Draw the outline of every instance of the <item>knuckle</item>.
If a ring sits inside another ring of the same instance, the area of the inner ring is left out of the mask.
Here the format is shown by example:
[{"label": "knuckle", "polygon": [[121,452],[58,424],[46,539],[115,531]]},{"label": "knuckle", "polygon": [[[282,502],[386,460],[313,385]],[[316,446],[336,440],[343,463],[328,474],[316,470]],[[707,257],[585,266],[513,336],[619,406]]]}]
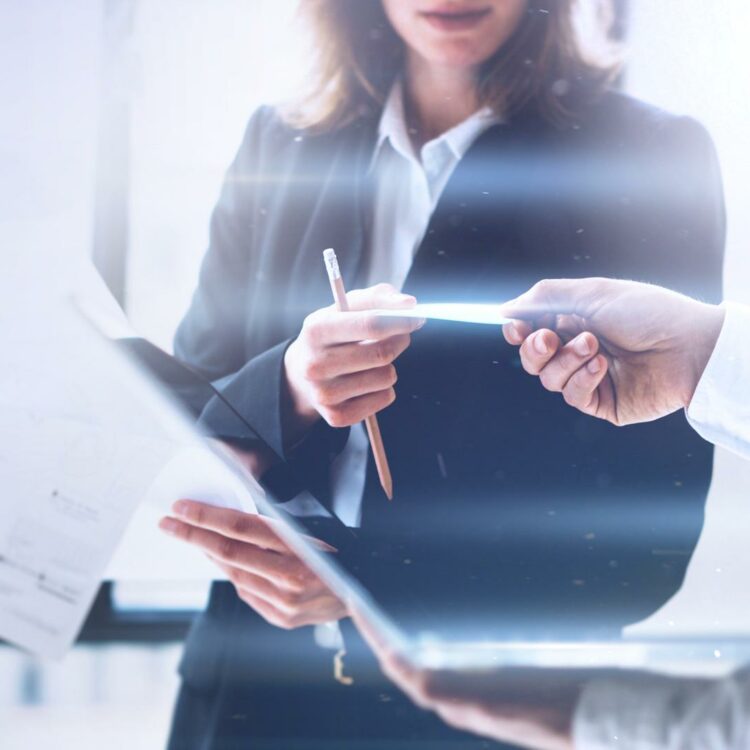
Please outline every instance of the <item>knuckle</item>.
[{"label": "knuckle", "polygon": [[386,293],[393,293],[397,290],[390,284],[386,282],[382,282],[375,285],[374,289],[379,292]]},{"label": "knuckle", "polygon": [[532,287],[531,291],[533,295],[538,296],[544,298],[548,295],[552,288],[552,284],[550,280],[544,279],[539,281]]},{"label": "knuckle", "polygon": [[235,568],[231,568],[226,571],[227,576],[229,580],[236,588],[240,588],[243,582],[242,580],[242,576],[239,570]]},{"label": "knuckle", "polygon": [[191,522],[199,526],[202,526],[206,524],[207,520],[205,507],[199,503],[194,505],[191,509],[191,513],[190,518]]},{"label": "knuckle", "polygon": [[393,344],[389,341],[381,341],[376,344],[374,348],[375,360],[380,365],[386,365],[391,363],[394,358]]},{"label": "knuckle", "polygon": [[527,373],[534,376],[539,376],[541,372],[541,368],[534,358],[530,351],[530,345],[528,342],[524,342],[520,349],[520,357],[522,366]]},{"label": "knuckle", "polygon": [[322,317],[318,314],[314,313],[305,318],[302,329],[302,336],[312,347],[316,346],[320,343],[323,334],[324,324]]},{"label": "knuckle", "polygon": [[284,605],[291,608],[297,608],[301,602],[301,592],[287,589],[287,590],[282,592],[280,595],[281,600]]},{"label": "knuckle", "polygon": [[238,546],[234,540],[224,537],[222,537],[218,544],[218,550],[219,554],[222,559],[230,562],[236,560],[238,556]]},{"label": "knuckle", "polygon": [[298,572],[291,570],[287,570],[281,574],[280,579],[285,590],[287,592],[294,595],[299,596],[305,591],[304,581]]},{"label": "knuckle", "polygon": [[579,395],[570,388],[565,388],[562,392],[563,399],[569,406],[576,407],[578,406],[580,400]]},{"label": "knuckle", "polygon": [[554,392],[558,392],[562,389],[557,374],[549,368],[544,368],[539,374],[540,383],[548,390]]},{"label": "knuckle", "polygon": [[325,408],[320,412],[322,417],[328,425],[334,428],[341,428],[349,426],[345,411],[341,408]]},{"label": "knuckle", "polygon": [[246,604],[255,611],[258,611],[256,607],[251,594],[243,589],[238,589],[238,597]]},{"label": "knuckle", "polygon": [[314,402],[322,406],[334,406],[335,404],[333,397],[332,389],[328,386],[320,384],[315,386],[311,389],[311,395]]},{"label": "knuckle", "polygon": [[236,514],[233,518],[230,524],[230,528],[233,533],[242,536],[247,535],[252,529],[252,525],[250,520],[247,516],[240,514]]},{"label": "knuckle", "polygon": [[285,630],[293,630],[296,626],[295,619],[294,617],[282,614],[280,614],[274,617],[274,624],[278,627]]},{"label": "knuckle", "polygon": [[175,536],[180,539],[187,542],[192,543],[194,542],[194,529],[190,526],[183,524],[178,524],[175,529]]},{"label": "knuckle", "polygon": [[377,338],[380,332],[380,327],[377,318],[373,315],[368,315],[362,318],[361,327],[363,339],[369,340]]},{"label": "knuckle", "polygon": [[388,385],[391,387],[395,386],[398,380],[398,376],[396,368],[392,363],[386,369],[385,375],[385,379]]},{"label": "knuckle", "polygon": [[318,379],[320,375],[320,365],[315,359],[307,358],[302,366],[301,371],[303,378],[308,381],[314,381]]}]

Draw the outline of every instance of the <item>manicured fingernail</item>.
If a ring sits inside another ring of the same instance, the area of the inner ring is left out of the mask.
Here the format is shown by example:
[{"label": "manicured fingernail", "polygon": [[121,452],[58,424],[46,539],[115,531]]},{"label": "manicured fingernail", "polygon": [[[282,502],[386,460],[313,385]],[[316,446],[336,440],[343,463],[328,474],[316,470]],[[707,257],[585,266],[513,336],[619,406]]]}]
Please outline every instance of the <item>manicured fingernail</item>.
[{"label": "manicured fingernail", "polygon": [[166,517],[159,520],[159,528],[166,533],[174,535],[177,533],[178,527],[178,522],[171,518]]},{"label": "manicured fingernail", "polygon": [[602,365],[599,357],[596,357],[587,364],[587,368],[588,372],[595,375],[600,372]]},{"label": "manicured fingernail", "polygon": [[587,336],[583,335],[577,338],[574,343],[574,348],[577,354],[583,357],[590,355],[591,351],[591,346]]},{"label": "manicured fingernail", "polygon": [[540,354],[544,355],[549,352],[549,348],[546,342],[542,333],[540,333],[535,336],[534,341],[534,347],[536,351]]},{"label": "manicured fingernail", "polygon": [[172,509],[175,515],[179,517],[188,517],[190,510],[190,503],[184,500],[178,500],[172,505]]}]

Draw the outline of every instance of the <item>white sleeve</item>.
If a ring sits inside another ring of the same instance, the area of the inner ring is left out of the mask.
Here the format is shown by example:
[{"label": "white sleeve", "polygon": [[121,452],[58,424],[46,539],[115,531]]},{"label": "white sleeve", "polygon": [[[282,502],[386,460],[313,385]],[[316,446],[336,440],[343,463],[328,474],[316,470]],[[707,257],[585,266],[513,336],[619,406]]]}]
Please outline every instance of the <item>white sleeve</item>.
[{"label": "white sleeve", "polygon": [[620,679],[594,680],[585,687],[575,713],[573,724],[573,737],[575,750],[699,750],[747,750],[750,746],[750,672],[744,670],[721,681],[679,680],[650,675],[624,676]]},{"label": "white sleeve", "polygon": [[750,307],[731,303],[723,303],[726,313],[724,323],[714,350],[687,411],[687,418],[693,428],[708,441],[750,459]]}]

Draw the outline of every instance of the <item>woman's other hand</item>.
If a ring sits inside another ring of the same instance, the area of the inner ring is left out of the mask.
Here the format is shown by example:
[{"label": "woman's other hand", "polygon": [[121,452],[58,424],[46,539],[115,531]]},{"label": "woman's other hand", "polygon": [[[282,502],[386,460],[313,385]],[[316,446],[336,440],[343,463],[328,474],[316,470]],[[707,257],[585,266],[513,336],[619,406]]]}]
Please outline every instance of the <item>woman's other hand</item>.
[{"label": "woman's other hand", "polygon": [[[202,550],[227,576],[234,586],[239,597],[271,624],[287,629],[333,621],[347,616],[346,607],[282,540],[274,530],[275,522],[259,516],[188,500],[179,500],[173,506],[173,515],[162,519],[159,525],[163,531]],[[331,553],[336,551],[323,542],[316,540],[321,549]]]},{"label": "woman's other hand", "polygon": [[333,306],[317,310],[306,318],[300,334],[287,350],[284,363],[294,422],[292,433],[302,433],[321,417],[334,428],[351,426],[387,407],[395,400],[396,369],[393,363],[409,346],[411,333],[423,325],[424,320],[380,317],[367,312],[374,309],[412,308],[416,303],[415,297],[399,293],[392,285],[380,284],[366,289],[350,291],[347,295],[350,311],[341,313]]},{"label": "woman's other hand", "polygon": [[395,652],[364,615],[353,608],[352,617],[358,629],[377,657],[383,673],[423,709],[434,711],[448,724],[456,728],[517,746],[537,750],[572,750],[572,724],[575,707],[581,691],[581,678],[572,671],[561,672],[537,669],[487,669],[475,671],[419,669]]}]

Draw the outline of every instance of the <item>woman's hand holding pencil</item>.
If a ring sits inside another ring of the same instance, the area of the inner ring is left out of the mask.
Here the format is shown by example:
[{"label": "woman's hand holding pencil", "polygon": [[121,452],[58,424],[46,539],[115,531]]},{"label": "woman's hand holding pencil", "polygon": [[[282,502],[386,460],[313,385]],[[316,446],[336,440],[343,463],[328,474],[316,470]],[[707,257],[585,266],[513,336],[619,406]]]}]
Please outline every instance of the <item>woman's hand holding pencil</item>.
[{"label": "woman's hand holding pencil", "polygon": [[301,435],[321,417],[332,427],[348,427],[387,407],[395,400],[396,369],[393,363],[410,345],[410,334],[425,324],[423,319],[386,318],[367,312],[376,309],[410,308],[416,304],[416,298],[400,293],[389,284],[379,284],[366,289],[349,291],[346,295],[349,311],[341,312],[334,305],[315,311],[306,318],[300,334],[287,350],[284,362],[295,434]]}]

